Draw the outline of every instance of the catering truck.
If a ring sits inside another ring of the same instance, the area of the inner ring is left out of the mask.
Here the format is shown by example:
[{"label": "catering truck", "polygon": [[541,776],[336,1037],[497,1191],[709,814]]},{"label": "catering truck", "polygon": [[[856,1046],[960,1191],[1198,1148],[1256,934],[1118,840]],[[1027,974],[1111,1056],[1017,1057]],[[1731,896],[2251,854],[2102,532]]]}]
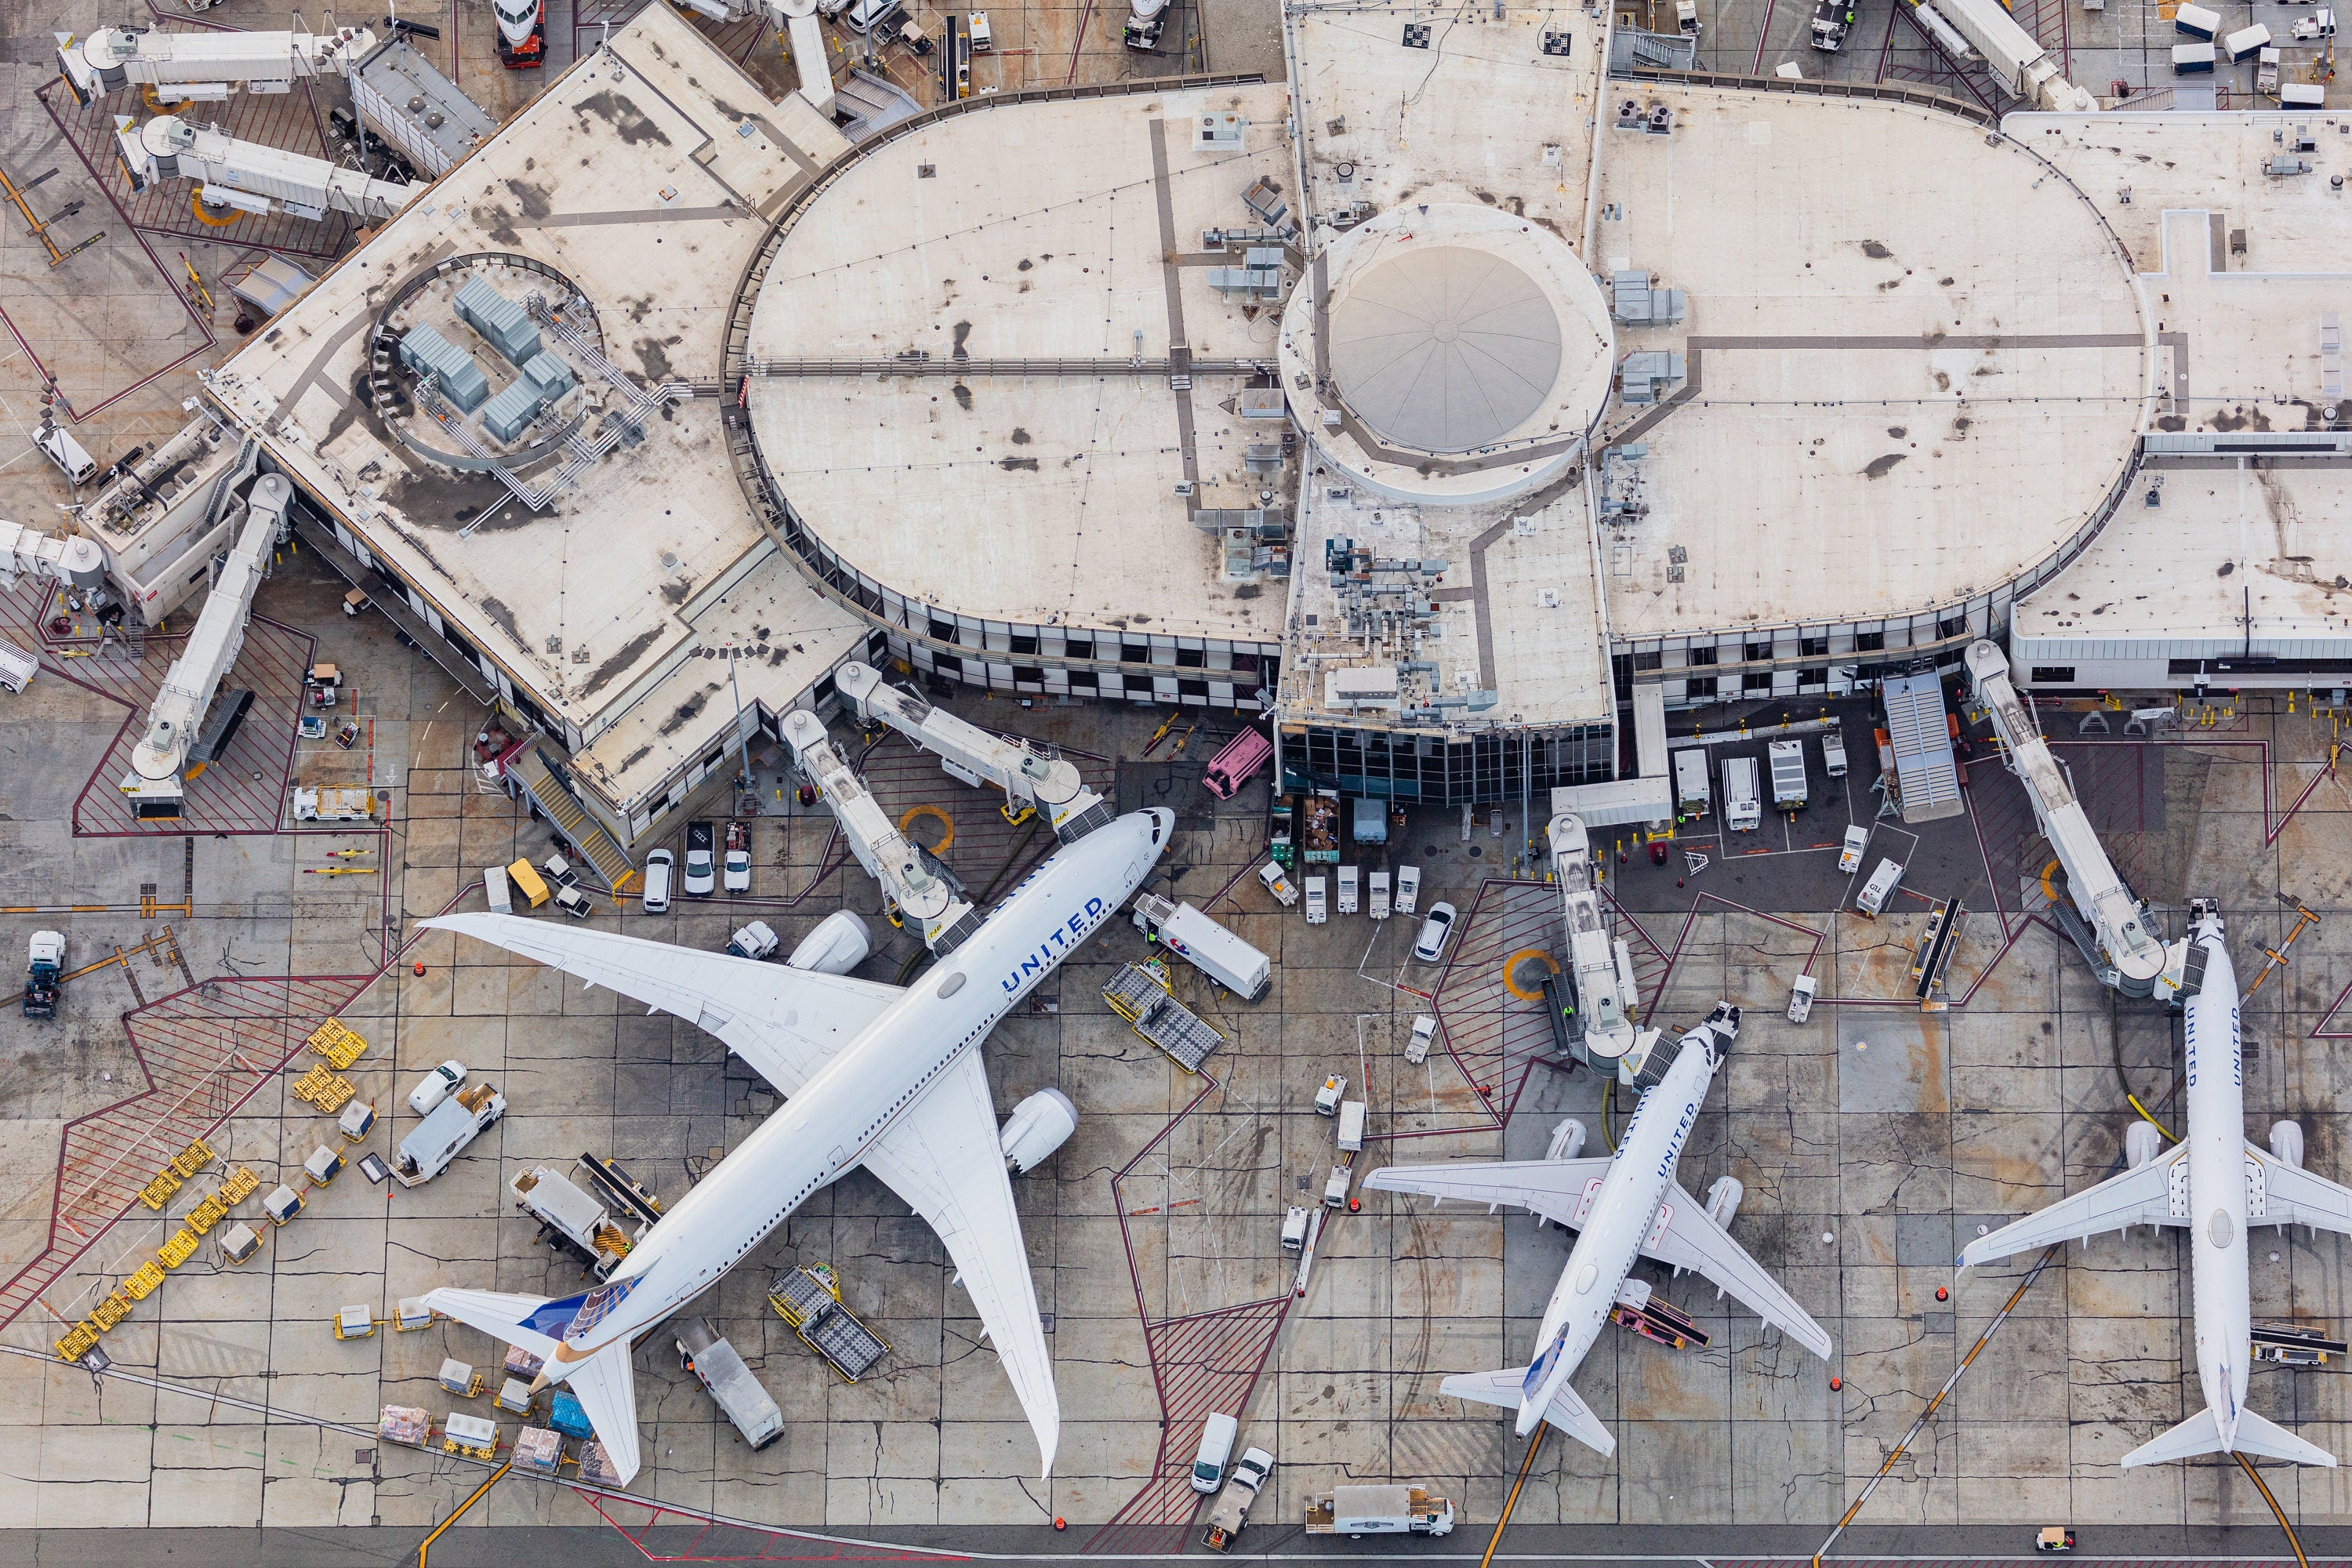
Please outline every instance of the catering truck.
[{"label": "catering truck", "polygon": [[1311,1534],[1345,1534],[1353,1539],[1367,1534],[1421,1534],[1439,1536],[1450,1533],[1455,1522],[1451,1500],[1430,1497],[1423,1487],[1402,1485],[1337,1486],[1329,1492],[1310,1500],[1306,1508],[1305,1532]]},{"label": "catering truck", "polygon": [[455,1092],[443,1100],[398,1144],[394,1173],[404,1186],[416,1186],[440,1174],[475,1137],[494,1124],[505,1114],[506,1103],[488,1081]]},{"label": "catering truck", "polygon": [[1245,1001],[1255,1001],[1265,993],[1270,978],[1270,962],[1267,956],[1189,903],[1174,903],[1152,894],[1138,894],[1131,917],[1137,929],[1154,939]]}]

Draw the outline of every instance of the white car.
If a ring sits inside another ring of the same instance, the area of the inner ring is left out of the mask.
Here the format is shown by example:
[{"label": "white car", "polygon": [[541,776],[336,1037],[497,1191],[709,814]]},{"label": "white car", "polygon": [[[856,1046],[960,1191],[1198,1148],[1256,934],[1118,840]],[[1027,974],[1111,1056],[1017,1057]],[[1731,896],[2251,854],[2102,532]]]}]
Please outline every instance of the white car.
[{"label": "white car", "polygon": [[1415,957],[1425,963],[1436,963],[1441,957],[1457,919],[1457,910],[1450,902],[1440,901],[1433,905],[1420,932],[1413,950]]},{"label": "white car", "polygon": [[465,1081],[468,1070],[464,1063],[452,1059],[442,1063],[426,1074],[407,1098],[412,1110],[420,1117],[429,1114]]},{"label": "white car", "polygon": [[715,889],[714,838],[712,824],[703,821],[688,823],[682,885],[686,896],[698,898],[709,896]]},{"label": "white car", "polygon": [[751,858],[748,844],[749,837],[742,823],[733,821],[728,825],[722,861],[722,887],[730,894],[748,891],[751,884]]},{"label": "white car", "polygon": [[1327,1117],[1335,1117],[1348,1085],[1348,1079],[1342,1075],[1329,1075],[1321,1084],[1315,1098],[1314,1108],[1317,1114]]}]

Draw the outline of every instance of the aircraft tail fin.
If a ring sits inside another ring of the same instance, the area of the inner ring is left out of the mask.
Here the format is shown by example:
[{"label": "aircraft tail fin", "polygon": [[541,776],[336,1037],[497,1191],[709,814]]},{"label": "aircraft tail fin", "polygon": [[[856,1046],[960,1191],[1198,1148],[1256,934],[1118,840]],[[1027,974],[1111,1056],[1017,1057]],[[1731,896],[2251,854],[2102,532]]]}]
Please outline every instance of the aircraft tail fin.
[{"label": "aircraft tail fin", "polygon": [[544,1362],[541,1382],[565,1384],[580,1402],[615,1473],[625,1482],[640,1468],[641,1458],[630,1344],[625,1337],[577,1362],[558,1359],[559,1333],[584,1312],[600,1310],[618,1299],[609,1285],[580,1296],[555,1300],[541,1297],[448,1288],[429,1291],[425,1301],[432,1309],[509,1344],[520,1347]]},{"label": "aircraft tail fin", "polygon": [[483,1290],[444,1288],[429,1291],[424,1300],[430,1309],[482,1331],[508,1344],[518,1346],[544,1362],[551,1359],[557,1342],[555,1338],[531,1326],[530,1321],[549,1301],[544,1297]]},{"label": "aircraft tail fin", "polygon": [[2309,1465],[2335,1468],[2338,1461],[2333,1454],[2285,1430],[2250,1410],[2242,1413],[2231,1447],[2238,1452]]},{"label": "aircraft tail fin", "polygon": [[616,1341],[581,1362],[569,1363],[566,1383],[580,1402],[613,1468],[625,1485],[639,1469],[641,1459],[631,1344],[625,1337]]},{"label": "aircraft tail fin", "polygon": [[2225,1444],[2215,1411],[2209,1406],[2125,1456],[2121,1462],[2124,1468],[2173,1461],[2208,1454],[2230,1452],[2332,1468],[2337,1462],[2333,1455],[2300,1438],[2250,1410],[2242,1411],[2233,1438]]}]

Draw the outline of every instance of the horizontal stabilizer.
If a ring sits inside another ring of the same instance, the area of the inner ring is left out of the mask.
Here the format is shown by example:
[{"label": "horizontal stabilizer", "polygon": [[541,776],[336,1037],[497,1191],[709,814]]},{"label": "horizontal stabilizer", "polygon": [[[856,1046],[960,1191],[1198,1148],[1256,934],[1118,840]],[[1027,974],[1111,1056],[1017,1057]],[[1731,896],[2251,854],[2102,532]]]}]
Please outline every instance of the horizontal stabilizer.
[{"label": "horizontal stabilizer", "polygon": [[[1447,1395],[1515,1411],[1520,1409],[1527,1368],[1512,1368],[1490,1372],[1459,1374],[1444,1379],[1439,1391]],[[1609,1429],[1564,1380],[1543,1415],[1546,1422],[1604,1456],[1612,1455],[1616,1441]]]},{"label": "horizontal stabilizer", "polygon": [[2225,1446],[2214,1409],[2207,1407],[2123,1457],[2122,1468],[2132,1468],[2227,1452],[2333,1468],[2337,1462],[2333,1455],[2293,1435],[2250,1410],[2242,1411],[2233,1440]]},{"label": "horizontal stabilizer", "polygon": [[431,1310],[453,1318],[505,1343],[515,1345],[545,1363],[551,1357],[557,1343],[556,1338],[527,1326],[527,1321],[549,1303],[549,1298],[476,1289],[443,1288],[429,1291],[424,1300]]},{"label": "horizontal stabilizer", "polygon": [[2231,1445],[2237,1452],[2303,1464],[2335,1468],[2339,1461],[2331,1453],[2284,1429],[2250,1410],[2242,1412]]}]

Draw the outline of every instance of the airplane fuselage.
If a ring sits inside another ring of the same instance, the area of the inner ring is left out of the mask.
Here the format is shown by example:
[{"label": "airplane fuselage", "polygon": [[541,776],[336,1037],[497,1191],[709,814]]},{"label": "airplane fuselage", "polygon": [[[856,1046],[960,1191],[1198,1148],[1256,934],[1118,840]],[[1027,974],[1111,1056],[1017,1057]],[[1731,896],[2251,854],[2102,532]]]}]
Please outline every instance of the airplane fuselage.
[{"label": "airplane fuselage", "polygon": [[2185,1008],[2187,1175],[2196,1351],[2202,1390],[2227,1441],[2243,1408],[2250,1368],[2251,1319],[2246,1226],[2247,1187],[2239,992],[2234,971],[2218,930],[2193,938],[2208,946],[2204,984]]},{"label": "airplane fuselage", "polygon": [[1535,1344],[1535,1359],[1552,1358],[1523,1398],[1516,1428],[1522,1437],[1533,1430],[1556,1394],[1596,1342],[1675,1182],[1675,1168],[1717,1065],[1710,1051],[1687,1043],[1664,1078],[1642,1097],[1605,1175],[1584,1214],[1584,1223],[1550,1300]]},{"label": "airplane fuselage", "polygon": [[605,1283],[612,1304],[571,1324],[554,1354],[557,1362],[576,1362],[663,1319],[717,1281],[809,1198],[859,1163],[868,1147],[919,1100],[957,1058],[979,1046],[997,1023],[1135,892],[1164,847],[1173,823],[1170,812],[1130,813],[1058,851],[1003,901],[968,942],[940,961],[825,1065],[640,1239]]}]

